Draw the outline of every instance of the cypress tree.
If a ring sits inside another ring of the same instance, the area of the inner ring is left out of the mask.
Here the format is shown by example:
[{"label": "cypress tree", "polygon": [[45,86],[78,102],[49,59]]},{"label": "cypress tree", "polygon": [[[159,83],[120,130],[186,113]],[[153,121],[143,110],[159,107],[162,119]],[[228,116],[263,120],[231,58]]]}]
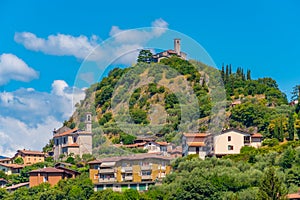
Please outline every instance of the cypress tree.
[{"label": "cypress tree", "polygon": [[247,80],[251,80],[251,71],[249,70],[247,70]]},{"label": "cypress tree", "polygon": [[293,113],[292,111],[289,115],[288,122],[288,128],[289,140],[292,141],[294,140],[295,128],[295,124],[294,126],[295,121],[294,118]]}]

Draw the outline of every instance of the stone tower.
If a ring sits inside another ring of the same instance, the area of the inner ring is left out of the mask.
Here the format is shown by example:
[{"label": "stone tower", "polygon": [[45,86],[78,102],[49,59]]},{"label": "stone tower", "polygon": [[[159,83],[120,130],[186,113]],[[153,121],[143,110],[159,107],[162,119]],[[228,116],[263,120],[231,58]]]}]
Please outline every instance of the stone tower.
[{"label": "stone tower", "polygon": [[84,130],[91,133],[92,131],[92,113],[91,112],[87,112],[86,115],[86,119],[85,123],[86,127],[85,129],[87,130]]},{"label": "stone tower", "polygon": [[174,41],[174,50],[177,54],[179,57],[181,53],[181,48],[180,39],[179,38],[175,38]]}]

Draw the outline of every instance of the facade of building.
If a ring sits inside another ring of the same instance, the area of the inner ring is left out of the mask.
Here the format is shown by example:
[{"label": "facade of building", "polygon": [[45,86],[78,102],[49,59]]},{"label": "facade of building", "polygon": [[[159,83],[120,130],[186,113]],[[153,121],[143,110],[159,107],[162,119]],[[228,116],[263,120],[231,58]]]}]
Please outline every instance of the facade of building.
[{"label": "facade of building", "polygon": [[[183,157],[192,154],[198,154],[200,158],[204,159],[206,156],[211,155],[220,156],[232,154],[239,154],[242,147],[245,146],[251,146],[257,148],[261,147],[262,141],[262,135],[258,133],[252,134],[238,130],[234,129],[223,130],[221,134],[212,136],[208,133],[187,133],[183,134],[182,143],[183,153]],[[212,140],[211,144],[209,147],[208,142],[210,140]]]},{"label": "facade of building", "polygon": [[75,177],[80,174],[76,171],[70,169],[59,167],[61,168],[46,167],[48,168],[45,168],[34,170],[30,172],[29,173],[29,187],[37,186],[38,185],[42,183],[48,183],[52,186],[57,184],[60,180],[67,178],[75,178]]},{"label": "facade of building", "polygon": [[1,160],[0,158],[0,163],[7,164],[11,164],[12,163],[12,159],[10,158],[2,158]]},{"label": "facade of building", "polygon": [[208,153],[208,148],[205,143],[205,141],[208,135],[207,133],[185,133],[184,135],[183,133],[182,144],[182,152],[183,156],[186,156],[192,154],[198,154],[200,158],[204,159],[205,157]]},{"label": "facade of building", "polygon": [[169,50],[161,52],[157,54],[153,55],[153,61],[156,62],[160,62],[160,60],[166,58],[170,58],[172,56],[176,56],[184,60],[186,60],[187,54],[183,52],[181,52],[181,43],[180,39],[176,38],[174,40],[174,50]]},{"label": "facade of building", "polygon": [[116,191],[123,191],[130,188],[140,190],[147,190],[149,185],[153,184],[157,181],[166,176],[171,170],[170,161],[171,159],[166,157],[148,153],[146,154],[137,154],[130,156],[116,157],[106,158],[99,160],[89,162],[90,168],[90,178],[95,186],[95,191],[110,188]]},{"label": "facade of building", "polygon": [[87,113],[86,118],[86,130],[82,131],[76,128],[72,129],[69,128],[65,126],[53,132],[54,148],[54,160],[58,160],[62,154],[66,156],[69,155],[79,155],[80,157],[84,154],[92,154],[92,119],[91,113]]},{"label": "facade of building", "polygon": [[21,170],[22,168],[23,170],[24,165],[14,164],[6,164],[0,163],[0,171],[2,171],[7,175],[15,174],[19,174]]},{"label": "facade of building", "polygon": [[19,157],[23,158],[24,164],[34,164],[40,162],[44,162],[45,157],[45,153],[38,151],[27,150],[23,149],[24,150],[18,150],[14,157],[11,159],[13,160]]},{"label": "facade of building", "polygon": [[252,134],[234,129],[230,129],[223,131],[221,134],[214,136],[214,144],[213,151],[214,155],[219,156],[231,154],[239,154],[242,147],[245,146],[252,146],[256,148],[260,147],[262,142],[262,135],[257,133],[256,134]]},{"label": "facade of building", "polygon": [[28,188],[29,186],[29,182],[23,182],[25,183],[21,183],[10,186],[5,188],[8,192],[12,192],[18,189],[23,187]]}]

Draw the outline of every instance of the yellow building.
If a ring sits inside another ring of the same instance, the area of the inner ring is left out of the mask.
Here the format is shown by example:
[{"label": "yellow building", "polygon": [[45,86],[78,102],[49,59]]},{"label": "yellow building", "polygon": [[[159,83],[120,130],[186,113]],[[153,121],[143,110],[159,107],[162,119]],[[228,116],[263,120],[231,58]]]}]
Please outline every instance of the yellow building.
[{"label": "yellow building", "polygon": [[30,164],[34,164],[40,162],[44,162],[45,158],[45,153],[38,151],[34,151],[28,150],[22,149],[24,150],[18,150],[14,157],[12,158],[13,160],[19,157],[21,157],[23,160],[25,165]]},{"label": "yellow building", "polygon": [[171,158],[160,156],[153,154],[134,154],[136,155],[117,157],[104,158],[102,159],[89,162],[90,168],[90,178],[95,186],[95,191],[111,188],[115,191],[123,191],[130,188],[139,190],[140,191],[147,190],[149,186],[160,180],[164,177],[171,172],[171,168],[170,164]]}]

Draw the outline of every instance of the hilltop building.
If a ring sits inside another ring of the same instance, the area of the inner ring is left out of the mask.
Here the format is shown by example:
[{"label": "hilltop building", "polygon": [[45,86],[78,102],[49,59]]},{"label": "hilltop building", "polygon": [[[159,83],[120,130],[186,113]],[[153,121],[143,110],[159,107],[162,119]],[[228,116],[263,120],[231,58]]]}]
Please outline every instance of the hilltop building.
[{"label": "hilltop building", "polygon": [[183,52],[181,52],[181,40],[179,38],[175,38],[174,41],[174,48],[172,51],[171,49],[158,53],[154,55],[153,54],[152,60],[155,62],[160,62],[160,60],[166,58],[170,58],[172,56],[176,56],[184,60],[186,60],[187,54]]},{"label": "hilltop building", "polygon": [[54,152],[54,160],[58,160],[62,154],[66,156],[71,154],[75,155],[79,155],[81,158],[83,154],[92,154],[92,118],[91,113],[87,113],[86,116],[85,124],[86,126],[85,131],[80,130],[77,128],[71,129],[65,126],[57,130],[53,130]]},{"label": "hilltop building", "polygon": [[147,190],[149,186],[154,184],[161,179],[171,172],[171,168],[170,164],[171,158],[145,153],[147,154],[137,154],[129,156],[115,157],[105,158],[89,162],[90,168],[89,173],[91,179],[95,186],[95,191],[111,188],[115,191],[123,191],[130,188],[135,189],[140,191]]},{"label": "hilltop building", "polygon": [[[223,133],[213,136],[208,133],[187,133],[183,134],[182,143],[183,153],[183,157],[192,154],[198,154],[200,158],[204,159],[207,155],[214,155],[218,157],[231,154],[239,154],[242,147],[245,146],[251,146],[257,148],[261,146],[263,136],[258,133],[252,134],[235,129],[229,129],[221,132]],[[206,142],[212,138],[212,146],[208,146]]]}]

